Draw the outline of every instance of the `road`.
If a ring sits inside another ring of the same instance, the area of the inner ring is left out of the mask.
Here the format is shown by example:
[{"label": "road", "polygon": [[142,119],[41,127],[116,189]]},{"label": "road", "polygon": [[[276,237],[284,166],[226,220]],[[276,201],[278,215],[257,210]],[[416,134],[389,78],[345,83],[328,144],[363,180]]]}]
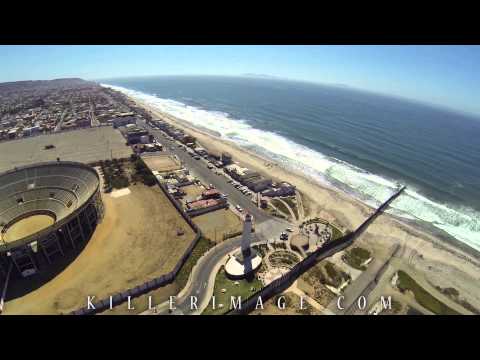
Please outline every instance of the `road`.
[{"label": "road", "polygon": [[64,111],[62,113],[60,121],[58,122],[54,129],[54,132],[57,132],[61,130],[61,127],[64,120],[64,118],[66,114],[69,110],[70,109],[64,109]]},{"label": "road", "polygon": [[89,107],[90,107],[88,115],[90,119],[91,128],[92,127],[97,127],[101,125],[95,115],[95,108],[94,103],[93,105],[90,95],[89,97]]},{"label": "road", "polygon": [[[241,246],[241,235],[234,238],[224,241],[213,248],[200,259],[192,271],[191,278],[186,288],[181,291],[181,295],[174,300],[175,311],[170,311],[168,302],[162,303],[154,314],[161,315],[176,314],[189,315],[200,314],[202,310],[206,308],[213,293],[213,289],[216,275],[221,265],[223,265],[227,255]],[[198,306],[198,310],[191,306],[191,300],[194,295],[197,299],[196,303]],[[252,239],[252,245],[262,242],[264,240]],[[151,311],[144,314],[153,314]]]},{"label": "road", "polygon": [[[338,315],[347,314],[353,314],[357,312],[358,308],[358,300],[362,295],[367,299],[369,294],[377,285],[376,281],[377,277],[381,275],[380,272],[383,272],[385,268],[397,249],[397,246],[393,245],[386,259],[381,260],[376,258],[369,264],[367,270],[364,271],[347,287],[342,295],[344,297],[341,305],[345,308],[340,310],[337,306],[338,302],[338,297],[328,305],[329,310]],[[368,308],[362,311],[366,313],[372,304],[368,304]]]},{"label": "road", "polygon": [[214,171],[207,168],[207,163],[203,158],[196,160],[178,146],[179,143],[166,137],[162,131],[152,128],[143,121],[138,120],[138,126],[148,129],[151,134],[155,137],[157,141],[163,145],[166,153],[173,154],[177,156],[186,168],[204,184],[211,184],[221,192],[228,195],[229,202],[234,205],[238,205],[255,217],[255,225],[273,219],[279,223],[284,229],[292,225],[287,222],[278,218],[272,218],[272,216],[258,208],[256,204],[252,202],[251,197],[243,194],[226,181],[228,179],[223,175],[217,175]]},{"label": "road", "polygon": [[[221,192],[228,195],[229,202],[234,205],[239,205],[247,212],[253,215],[255,223],[255,232],[252,237],[252,244],[270,241],[279,241],[280,233],[292,225],[288,222],[272,216],[258,208],[256,203],[252,202],[250,197],[243,194],[227,182],[227,178],[223,175],[217,175],[215,171],[207,168],[207,163],[203,158],[196,160],[180,147],[177,142],[166,137],[161,130],[151,128],[146,122],[139,120],[137,125],[146,129],[163,145],[166,152],[177,156],[185,167],[204,184],[211,184]],[[213,293],[213,286],[218,268],[223,264],[227,255],[241,246],[241,235],[224,241],[214,247],[199,260],[192,272],[190,280],[186,288],[181,291],[180,296],[175,300],[176,314],[194,314],[200,312],[190,308],[191,296],[197,296],[199,309],[204,308],[208,303]],[[166,302],[157,307],[157,314],[169,314],[169,304]]]},{"label": "road", "polygon": [[[183,146],[179,147],[177,142],[164,135],[162,131],[152,128],[144,121],[138,121],[137,125],[149,130],[164,147],[167,152],[177,156],[187,168],[205,184],[211,184],[222,192],[229,195],[229,201],[235,205],[239,205],[254,216],[256,229],[255,236],[255,243],[271,240],[277,240],[281,232],[291,225],[283,219],[275,218],[259,209],[250,197],[244,195],[227,182],[226,177],[207,168],[207,163],[204,159],[196,160],[183,150]],[[220,243],[202,257],[194,268],[186,288],[181,291],[181,296],[175,301],[176,305],[175,314],[199,314],[198,310],[191,308],[191,296],[196,296],[201,311],[208,302],[213,292],[213,288],[216,273],[224,260],[227,254],[240,247],[242,237],[237,237]],[[357,234],[363,231],[393,199],[400,195],[404,188],[388,199],[365,220],[355,232]],[[362,292],[372,280],[366,274],[353,288],[352,293]],[[158,314],[169,314],[168,302],[158,306]],[[338,250],[334,248],[330,249],[325,248],[325,256],[330,256]],[[382,268],[383,262],[374,266],[370,265],[370,268]],[[338,246],[339,251],[345,247],[343,243]],[[370,273],[365,272],[369,275],[375,275]]]}]

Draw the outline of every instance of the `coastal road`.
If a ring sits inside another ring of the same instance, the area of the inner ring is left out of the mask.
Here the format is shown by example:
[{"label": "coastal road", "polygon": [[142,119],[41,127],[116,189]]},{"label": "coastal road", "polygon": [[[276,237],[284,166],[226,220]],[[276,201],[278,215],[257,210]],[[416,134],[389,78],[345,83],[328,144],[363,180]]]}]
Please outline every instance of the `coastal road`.
[{"label": "coastal road", "polygon": [[203,158],[196,160],[178,146],[177,142],[166,137],[162,131],[152,128],[143,121],[138,120],[139,125],[147,129],[164,147],[167,153],[176,155],[184,165],[188,169],[203,183],[207,185],[211,184],[221,192],[228,195],[229,202],[234,205],[238,205],[254,217],[256,226],[265,221],[273,219],[284,228],[291,226],[288,222],[278,218],[274,218],[269,214],[258,208],[256,204],[252,202],[251,197],[243,194],[227,182],[227,178],[223,175],[217,175],[214,171],[207,168],[207,163]]},{"label": "coastal road", "polygon": [[[256,203],[252,202],[251,197],[243,194],[227,182],[227,178],[223,175],[217,175],[215,171],[207,168],[207,163],[203,158],[196,160],[180,147],[176,141],[170,139],[159,130],[151,128],[146,122],[139,120],[137,125],[146,129],[163,145],[166,152],[177,156],[186,168],[204,184],[211,184],[221,192],[228,195],[229,203],[240,206],[255,218],[255,232],[252,236],[252,244],[270,241],[279,241],[280,234],[292,225],[287,221],[272,216],[257,207]],[[180,295],[175,301],[175,314],[195,314],[200,312],[191,308],[191,296],[196,296],[198,305],[200,310],[207,306],[212,295],[217,271],[226,259],[227,254],[241,247],[241,236],[223,241],[214,247],[201,258],[193,270],[186,288],[181,291]],[[158,305],[156,314],[169,314],[169,302]],[[154,313],[147,310],[148,315]]]}]

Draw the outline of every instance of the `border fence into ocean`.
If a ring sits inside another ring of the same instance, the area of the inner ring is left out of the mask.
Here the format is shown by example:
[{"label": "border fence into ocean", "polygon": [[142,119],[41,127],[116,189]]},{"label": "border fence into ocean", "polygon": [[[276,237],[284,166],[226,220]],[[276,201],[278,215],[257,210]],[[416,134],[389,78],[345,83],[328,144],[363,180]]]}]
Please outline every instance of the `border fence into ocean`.
[{"label": "border fence into ocean", "polygon": [[283,275],[258,291],[245,300],[241,302],[240,307],[229,310],[226,314],[231,315],[247,314],[256,308],[260,298],[264,302],[278,294],[289,288],[297,278],[308,270],[320,261],[350,246],[353,242],[379,214],[388,207],[390,203],[400,195],[406,189],[403,187],[390,197],[379,207],[354,231],[342,237],[328,243],[319,249],[313,252],[303,260],[297,264],[287,273]]}]

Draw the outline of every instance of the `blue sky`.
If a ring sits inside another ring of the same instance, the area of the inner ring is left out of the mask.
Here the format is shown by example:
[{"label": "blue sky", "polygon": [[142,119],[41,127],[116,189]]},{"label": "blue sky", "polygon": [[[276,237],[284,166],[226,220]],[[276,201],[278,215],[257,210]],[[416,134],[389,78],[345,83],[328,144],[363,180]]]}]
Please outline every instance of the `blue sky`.
[{"label": "blue sky", "polygon": [[151,75],[180,75],[191,74],[226,75],[261,74],[306,81],[347,85],[358,88],[432,103],[475,114],[480,116],[480,46],[259,46],[0,46],[0,82],[37,79],[48,79],[66,77],[79,77],[87,79]]}]

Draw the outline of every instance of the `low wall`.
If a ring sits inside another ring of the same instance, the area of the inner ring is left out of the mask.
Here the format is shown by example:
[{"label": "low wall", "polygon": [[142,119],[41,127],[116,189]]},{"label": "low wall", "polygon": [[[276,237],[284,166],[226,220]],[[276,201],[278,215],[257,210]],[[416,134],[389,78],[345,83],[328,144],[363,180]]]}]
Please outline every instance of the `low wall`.
[{"label": "low wall", "polygon": [[228,203],[226,201],[225,203],[212,206],[196,210],[190,211],[187,212],[188,216],[193,217],[197,216],[210,212],[224,208],[226,208],[228,207]]}]

